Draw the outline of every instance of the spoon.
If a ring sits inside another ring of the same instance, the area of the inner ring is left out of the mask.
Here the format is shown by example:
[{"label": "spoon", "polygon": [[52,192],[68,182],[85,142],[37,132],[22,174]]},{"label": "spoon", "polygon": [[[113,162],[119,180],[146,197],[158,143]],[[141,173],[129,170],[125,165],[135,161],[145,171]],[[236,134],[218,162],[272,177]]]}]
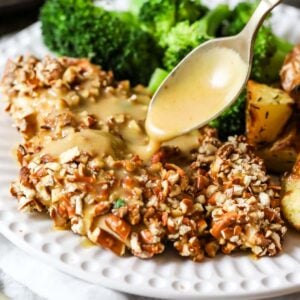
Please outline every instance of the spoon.
[{"label": "spoon", "polygon": [[202,44],[192,51],[179,63],[162,83],[153,97],[150,103],[146,120],[146,129],[151,141],[160,142],[169,140],[178,136],[189,132],[205,125],[218,116],[227,108],[234,103],[242,91],[249,78],[250,74],[253,57],[253,47],[257,32],[269,12],[283,0],[261,0],[254,13],[245,27],[240,33],[232,37],[220,38],[214,39]]}]

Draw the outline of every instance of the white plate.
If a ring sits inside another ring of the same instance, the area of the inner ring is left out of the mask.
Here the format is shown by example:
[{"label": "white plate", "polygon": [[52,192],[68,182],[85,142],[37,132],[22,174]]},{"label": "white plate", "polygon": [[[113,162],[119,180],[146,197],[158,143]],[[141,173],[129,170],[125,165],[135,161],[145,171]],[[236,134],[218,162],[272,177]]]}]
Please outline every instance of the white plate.
[{"label": "white plate", "polygon": [[[16,210],[16,200],[9,195],[9,184],[17,175],[17,166],[11,155],[11,149],[19,142],[19,137],[12,125],[10,119],[3,111],[4,104],[0,104],[0,232],[17,245],[29,253],[70,274],[84,280],[118,290],[140,295],[164,298],[231,299],[251,299],[274,296],[300,291],[300,234],[289,233],[284,244],[284,253],[274,258],[266,258],[255,260],[246,255],[238,254],[230,256],[220,255],[215,259],[207,259],[202,263],[197,264],[179,257],[171,251],[146,262],[133,257],[119,258],[110,252],[97,247],[87,248],[83,247],[81,238],[67,231],[56,231],[52,229],[52,222],[45,216],[35,214],[31,215],[21,213]],[[47,52],[41,41],[38,23],[24,31],[0,43],[0,73],[7,58],[22,53],[30,52],[42,57]],[[300,42],[300,12],[295,9],[287,7],[282,7],[276,11],[273,20],[276,31],[281,35],[285,35],[294,42]]]}]

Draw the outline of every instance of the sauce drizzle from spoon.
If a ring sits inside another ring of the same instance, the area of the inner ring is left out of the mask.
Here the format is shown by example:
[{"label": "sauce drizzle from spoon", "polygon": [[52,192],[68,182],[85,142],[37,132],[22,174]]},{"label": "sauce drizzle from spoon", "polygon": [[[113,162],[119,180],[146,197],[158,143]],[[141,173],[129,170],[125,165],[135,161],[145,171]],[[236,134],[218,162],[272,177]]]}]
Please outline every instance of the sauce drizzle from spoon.
[{"label": "sauce drizzle from spoon", "polygon": [[223,47],[215,47],[203,52],[198,57],[186,62],[184,68],[179,67],[176,71],[175,77],[166,84],[164,88],[159,91],[150,105],[147,116],[146,123],[146,129],[150,139],[149,148],[158,148],[160,143],[169,140],[186,133],[207,123],[207,120],[213,119],[239,92],[244,84],[248,69],[248,65],[240,56],[237,52],[231,49]]}]

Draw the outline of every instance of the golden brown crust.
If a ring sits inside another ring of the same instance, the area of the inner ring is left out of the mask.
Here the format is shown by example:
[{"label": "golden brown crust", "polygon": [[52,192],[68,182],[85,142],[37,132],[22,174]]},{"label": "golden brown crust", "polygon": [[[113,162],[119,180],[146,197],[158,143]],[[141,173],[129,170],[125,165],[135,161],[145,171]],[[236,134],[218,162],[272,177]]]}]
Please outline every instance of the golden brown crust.
[{"label": "golden brown crust", "polygon": [[266,173],[263,161],[255,155],[251,146],[246,143],[243,137],[229,138],[229,141],[218,149],[215,159],[211,166],[210,173],[213,180],[212,183],[216,191],[210,196],[215,198],[210,204],[209,210],[211,211],[212,223],[211,233],[218,241],[221,246],[223,252],[227,254],[236,249],[250,249],[256,256],[273,256],[282,250],[281,240],[286,232],[286,228],[280,214],[279,202],[280,194],[280,187],[272,185],[269,178]]}]

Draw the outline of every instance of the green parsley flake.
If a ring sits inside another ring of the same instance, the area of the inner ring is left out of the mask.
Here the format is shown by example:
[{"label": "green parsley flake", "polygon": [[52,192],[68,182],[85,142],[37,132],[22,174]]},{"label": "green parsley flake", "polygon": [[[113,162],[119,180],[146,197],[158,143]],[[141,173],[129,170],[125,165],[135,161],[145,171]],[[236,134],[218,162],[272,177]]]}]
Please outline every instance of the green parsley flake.
[{"label": "green parsley flake", "polygon": [[125,201],[122,199],[117,199],[115,203],[114,204],[114,208],[117,209],[118,209],[124,206],[125,205]]}]

